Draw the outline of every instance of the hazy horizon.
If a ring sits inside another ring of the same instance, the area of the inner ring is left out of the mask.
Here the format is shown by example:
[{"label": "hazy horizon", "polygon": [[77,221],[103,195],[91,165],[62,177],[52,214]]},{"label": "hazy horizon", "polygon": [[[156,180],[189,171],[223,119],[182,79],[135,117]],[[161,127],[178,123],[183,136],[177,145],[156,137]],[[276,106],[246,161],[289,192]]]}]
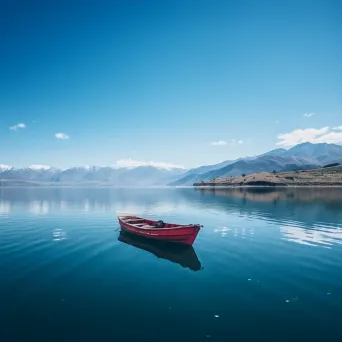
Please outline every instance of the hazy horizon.
[{"label": "hazy horizon", "polygon": [[[34,164],[21,166],[17,167],[12,165],[4,164],[0,164],[0,169],[7,169],[14,168],[18,169],[23,168],[29,168],[33,170],[45,170],[49,169],[54,168],[62,170],[67,170],[67,169],[80,167],[89,168],[96,167],[94,168],[108,167],[116,169],[124,168],[128,169],[132,169],[138,167],[154,167],[162,169],[171,170],[178,169],[189,170],[198,167],[204,166],[209,164],[203,164],[188,168],[183,167],[185,166],[165,163],[161,163],[150,161],[141,162],[132,160],[131,158],[126,160],[118,160],[115,165],[94,165],[96,164],[88,165],[73,165],[69,167],[63,168],[59,167],[56,165],[50,165]],[[252,156],[243,156],[236,159],[236,160],[248,158],[258,157],[260,155],[254,155]],[[281,148],[284,150],[288,150],[291,148]],[[266,153],[272,151],[271,149],[270,151],[266,151],[260,154]],[[340,146],[339,144],[328,144],[331,145],[335,145]],[[229,160],[224,160],[217,163],[218,164],[222,162]],[[275,150],[279,150],[276,148]]]}]

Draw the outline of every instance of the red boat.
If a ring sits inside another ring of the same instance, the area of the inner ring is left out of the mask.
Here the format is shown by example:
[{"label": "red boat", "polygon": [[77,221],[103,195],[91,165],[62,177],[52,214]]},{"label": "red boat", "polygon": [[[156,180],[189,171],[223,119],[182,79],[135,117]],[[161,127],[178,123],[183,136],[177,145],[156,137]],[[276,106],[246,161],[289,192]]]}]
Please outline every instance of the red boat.
[{"label": "red boat", "polygon": [[187,245],[192,245],[196,238],[199,231],[203,226],[198,224],[193,224],[181,225],[177,224],[165,223],[161,220],[157,221],[138,217],[136,216],[130,215],[128,216],[118,216],[118,218],[120,225],[123,230],[136,235],[156,240],[175,243],[179,243]]}]

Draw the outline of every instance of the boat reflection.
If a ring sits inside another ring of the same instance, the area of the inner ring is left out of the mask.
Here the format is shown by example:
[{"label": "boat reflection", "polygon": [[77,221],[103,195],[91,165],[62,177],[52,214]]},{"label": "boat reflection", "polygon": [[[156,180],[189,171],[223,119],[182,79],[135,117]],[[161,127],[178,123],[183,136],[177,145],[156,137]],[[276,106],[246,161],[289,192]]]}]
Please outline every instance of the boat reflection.
[{"label": "boat reflection", "polygon": [[136,236],[123,231],[121,231],[119,235],[118,240],[127,244],[154,254],[156,257],[168,260],[172,262],[176,263],[185,268],[188,268],[193,271],[198,271],[203,269],[195,251],[192,246],[180,245],[172,245],[169,243],[165,243],[158,241],[152,241],[148,239],[141,237]]}]

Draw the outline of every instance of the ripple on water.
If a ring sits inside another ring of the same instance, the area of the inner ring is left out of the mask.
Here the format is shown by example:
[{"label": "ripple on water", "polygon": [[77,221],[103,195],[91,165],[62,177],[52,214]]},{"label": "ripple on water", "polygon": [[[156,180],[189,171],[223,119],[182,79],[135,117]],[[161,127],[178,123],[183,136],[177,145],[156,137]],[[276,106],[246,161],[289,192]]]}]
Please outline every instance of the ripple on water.
[{"label": "ripple on water", "polygon": [[62,241],[67,239],[67,233],[60,228],[56,228],[52,233],[53,239],[53,241]]},{"label": "ripple on water", "polygon": [[283,239],[301,244],[305,244],[311,246],[318,246],[326,248],[332,248],[333,245],[338,244],[342,244],[342,229],[338,227],[332,228],[319,226],[305,227],[285,225],[280,227],[280,231]]}]

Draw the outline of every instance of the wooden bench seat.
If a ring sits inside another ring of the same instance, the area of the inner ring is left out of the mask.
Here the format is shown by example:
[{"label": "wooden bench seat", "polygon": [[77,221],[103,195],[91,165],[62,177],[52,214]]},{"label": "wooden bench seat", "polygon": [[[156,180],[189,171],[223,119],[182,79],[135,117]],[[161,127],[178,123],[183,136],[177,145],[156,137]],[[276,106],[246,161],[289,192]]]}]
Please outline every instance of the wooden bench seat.
[{"label": "wooden bench seat", "polygon": [[144,223],[144,220],[140,219],[141,220],[137,219],[131,219],[124,221],[127,223],[133,224]]}]

